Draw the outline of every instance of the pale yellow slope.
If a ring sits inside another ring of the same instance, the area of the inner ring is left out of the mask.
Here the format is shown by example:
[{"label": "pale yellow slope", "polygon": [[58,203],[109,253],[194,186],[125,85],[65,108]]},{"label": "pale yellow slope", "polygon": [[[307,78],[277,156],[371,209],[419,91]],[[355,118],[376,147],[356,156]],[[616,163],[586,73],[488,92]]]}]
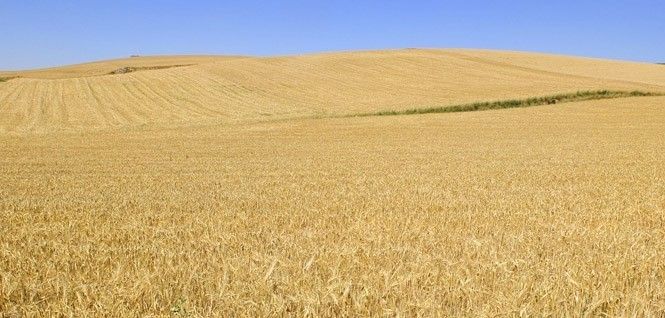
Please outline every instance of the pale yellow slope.
[{"label": "pale yellow slope", "polygon": [[192,65],[244,58],[239,56],[210,56],[184,55],[182,56],[145,56],[108,60],[57,67],[40,69],[21,71],[0,71],[0,77],[18,77],[31,78],[54,79],[71,78],[106,75],[113,71],[123,67],[137,67],[141,68]]},{"label": "pale yellow slope", "polygon": [[23,78],[14,79],[0,85],[0,133],[39,133],[57,131],[85,131],[113,129],[146,125],[190,125],[205,122],[235,122],[349,114],[362,112],[436,106],[483,100],[525,97],[593,89],[665,91],[665,67],[653,65],[520,53],[460,50],[400,50],[393,51],[357,52],[269,58],[243,58],[218,60],[190,66],[113,75],[50,80]]},{"label": "pale yellow slope", "polygon": [[597,77],[622,81],[658,85],[662,86],[665,81],[665,70],[654,64],[620,61],[586,58],[571,58],[567,56],[520,52],[503,52],[478,50],[474,51],[460,50],[460,52],[451,52],[477,60],[482,63],[493,63],[510,64],[515,66],[548,72],[554,72],[562,74],[591,77]]}]

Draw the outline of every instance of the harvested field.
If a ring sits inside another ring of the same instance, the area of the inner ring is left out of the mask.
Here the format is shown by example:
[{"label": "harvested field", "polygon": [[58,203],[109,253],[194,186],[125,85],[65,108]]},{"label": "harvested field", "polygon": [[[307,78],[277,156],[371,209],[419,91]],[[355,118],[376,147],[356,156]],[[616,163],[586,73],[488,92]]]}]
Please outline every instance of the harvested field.
[{"label": "harvested field", "polygon": [[[444,106],[495,100],[518,99],[588,90],[663,92],[665,80],[663,69],[655,65],[520,53],[453,50],[397,50],[265,58],[209,58],[215,61],[189,66],[106,76],[51,79],[27,78],[33,74],[40,74],[50,78],[72,68],[24,72],[17,78],[0,86],[0,113],[16,114],[17,119],[0,123],[0,133],[25,134],[58,132],[105,131],[148,126],[177,127],[216,123],[237,123],[313,117],[324,117]],[[182,58],[152,60],[146,56],[117,62],[96,63],[92,69],[107,69],[101,74],[106,74],[133,61],[145,61],[171,65],[184,64]]]},{"label": "harvested field", "polygon": [[240,316],[665,316],[665,145],[665,96],[635,96],[473,112],[412,114],[408,116],[324,117],[546,96],[589,90],[665,93],[665,71],[662,66],[521,53],[449,50],[406,50],[266,58],[248,58],[118,75],[59,79],[19,78],[0,84],[0,113],[15,115],[0,120],[0,314],[10,316]]},{"label": "harvested field", "polygon": [[16,76],[20,74],[22,77],[38,79],[58,79],[88,77],[105,75],[121,67],[145,68],[175,65],[192,65],[219,62],[242,58],[238,56],[184,56],[145,56],[116,59],[65,66],[42,69],[22,71],[0,71],[0,76]]}]

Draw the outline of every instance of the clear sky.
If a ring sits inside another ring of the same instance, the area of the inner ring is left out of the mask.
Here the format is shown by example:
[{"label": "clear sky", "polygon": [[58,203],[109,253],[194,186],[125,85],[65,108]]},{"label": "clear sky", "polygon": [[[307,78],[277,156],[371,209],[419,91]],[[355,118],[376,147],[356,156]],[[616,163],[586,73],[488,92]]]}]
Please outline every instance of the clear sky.
[{"label": "clear sky", "polygon": [[0,69],[19,69],[60,65],[140,54],[219,54],[280,55],[327,51],[414,47],[503,49],[545,52],[652,62],[665,61],[665,0],[645,0],[625,1],[553,0],[482,1],[474,0],[432,1],[364,1],[360,0],[300,1],[295,0],[275,1],[242,0],[232,1],[194,0],[41,0],[0,0]]}]

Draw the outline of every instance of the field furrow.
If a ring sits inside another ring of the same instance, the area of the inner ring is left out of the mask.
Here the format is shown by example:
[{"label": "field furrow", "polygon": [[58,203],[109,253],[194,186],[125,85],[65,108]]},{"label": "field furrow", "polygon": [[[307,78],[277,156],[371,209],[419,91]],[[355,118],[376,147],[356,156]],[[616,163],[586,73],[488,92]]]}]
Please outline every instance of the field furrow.
[{"label": "field furrow", "polygon": [[91,85],[97,93],[99,97],[98,98],[101,104],[112,115],[113,120],[117,122],[119,126],[130,126],[136,124],[137,118],[132,114],[134,109],[139,108],[141,106],[129,104],[124,95],[121,86],[111,79],[106,78],[103,80],[91,82]]},{"label": "field furrow", "polygon": [[4,111],[8,109],[10,106],[10,104],[13,100],[12,96],[17,94],[23,87],[22,85],[10,85],[4,84],[6,85],[0,86],[0,111]]},{"label": "field furrow", "polygon": [[533,68],[531,67],[519,66],[511,63],[494,61],[487,59],[472,56],[460,53],[448,53],[449,55],[475,63],[486,64],[490,67],[496,67],[514,72],[521,72],[534,74],[540,76],[545,76],[554,79],[564,79],[586,81],[592,80],[610,82],[612,86],[617,85],[639,87],[645,89],[661,89],[663,85],[652,85],[637,81],[606,79],[589,75],[584,75],[570,74]]},{"label": "field furrow", "polygon": [[24,111],[21,108],[18,101],[23,100],[20,96],[24,96],[27,86],[25,85],[17,85],[5,95],[5,99],[0,106],[0,126],[3,132],[9,132],[14,130],[13,128],[17,126],[25,117]]},{"label": "field furrow", "polygon": [[169,74],[172,76],[163,76],[164,86],[169,87],[169,91],[180,96],[187,96],[191,98],[188,101],[190,108],[201,114],[205,118],[215,118],[223,115],[219,106],[223,99],[216,98],[215,94],[213,93],[214,89],[210,82],[204,82],[199,76],[190,76],[189,71],[176,74]]},{"label": "field furrow", "polygon": [[155,105],[159,106],[160,110],[158,114],[161,118],[173,118],[177,121],[182,121],[194,115],[201,115],[194,112],[189,112],[184,106],[183,108],[181,99],[187,98],[188,97],[174,98],[170,97],[165,91],[159,90],[157,85],[145,80],[142,76],[135,76],[131,74],[130,75],[135,82],[137,89],[145,97],[141,100],[150,99],[154,101]]},{"label": "field furrow", "polygon": [[69,125],[69,115],[68,106],[66,101],[68,100],[67,96],[72,93],[68,92],[68,88],[63,81],[59,81],[55,83],[57,84],[56,89],[55,95],[56,94],[55,100],[57,100],[57,105],[59,105],[58,113],[56,121],[58,128],[67,129]]},{"label": "field furrow", "polygon": [[139,89],[137,81],[130,77],[128,77],[122,80],[122,89],[117,93],[124,95],[128,102],[127,102],[142,119],[145,122],[157,122],[161,120],[162,116],[166,116],[166,120],[169,120],[168,114],[164,113],[163,103],[162,99],[158,98],[154,95],[151,95]]}]

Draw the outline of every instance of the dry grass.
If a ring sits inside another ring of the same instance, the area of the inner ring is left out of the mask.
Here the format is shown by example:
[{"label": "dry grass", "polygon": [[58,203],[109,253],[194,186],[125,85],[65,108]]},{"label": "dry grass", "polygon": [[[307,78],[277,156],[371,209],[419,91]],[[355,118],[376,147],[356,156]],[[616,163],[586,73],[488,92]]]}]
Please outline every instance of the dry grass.
[{"label": "dry grass", "polygon": [[384,111],[373,113],[369,113],[353,114],[341,117],[391,116],[400,115],[463,112],[528,107],[593,100],[638,97],[663,96],[665,93],[656,93],[636,91],[631,92],[602,90],[598,91],[579,91],[575,93],[565,93],[554,95],[521,99],[469,103],[469,104],[441,106],[409,109],[400,111]]},{"label": "dry grass", "polygon": [[[217,121],[201,126],[186,117],[180,126],[162,122],[141,130],[115,129],[92,131],[101,120],[92,113],[77,115],[88,93],[63,98],[81,101],[68,109],[71,118],[88,118],[93,124],[63,130],[45,117],[16,135],[16,126],[0,136],[0,316],[254,317],[259,316],[665,316],[665,156],[665,97],[622,98],[480,112],[251,122],[245,117],[237,122]],[[431,87],[459,87],[459,101],[502,98],[501,86],[511,82],[498,80],[483,87],[444,82],[443,69],[428,73],[434,83],[417,86],[415,80],[401,91],[387,78],[376,87],[354,75],[371,77],[391,68],[387,63],[355,65],[339,55],[245,60],[250,66],[227,62],[82,80],[59,80],[42,95],[36,94],[47,81],[21,78],[0,85],[0,100],[18,102],[50,112],[54,104],[39,98],[73,90],[68,81],[108,83],[100,105],[112,105],[110,97],[130,102],[135,94],[112,95],[114,87],[140,80],[145,94],[165,83],[176,86],[174,73],[205,84],[233,79],[238,87],[253,79],[266,97],[287,106],[287,95],[277,95],[279,86],[296,97],[326,98],[343,92],[307,92],[306,77],[327,75],[334,84],[320,80],[321,87],[348,89],[348,106],[328,100],[332,112],[366,109],[362,96],[388,102],[387,89],[396,89],[395,104],[378,106],[374,110],[390,109],[411,97],[419,101]],[[410,65],[418,68],[440,60],[398,57],[390,53],[355,53],[362,61],[387,55],[403,75]],[[529,76],[533,97],[573,84],[549,75]],[[625,84],[600,79],[598,83],[658,91],[657,74],[637,63],[633,69],[649,84]],[[516,79],[512,97],[521,98],[531,87]],[[344,68],[352,68],[344,85],[331,78]],[[160,107],[168,110],[168,97],[187,92],[164,90]],[[463,72],[456,57],[439,66]],[[258,65],[274,65],[265,72],[265,83],[249,77],[260,76]],[[304,69],[322,70],[326,56],[331,61],[327,72],[307,74]],[[203,93],[200,105],[228,109],[231,104],[207,104]],[[431,90],[432,100],[446,100],[443,92]],[[503,75],[512,72],[501,67],[485,77]],[[293,82],[274,74],[289,69]],[[45,127],[58,127],[53,133],[35,134]],[[356,83],[366,85],[367,91],[349,89]],[[148,106],[137,103],[125,105],[146,111]],[[256,104],[257,111],[270,110],[269,105]],[[628,70],[632,64],[618,64]]]},{"label": "dry grass", "polygon": [[105,75],[114,75],[123,74],[140,71],[156,70],[181,67],[190,66],[194,64],[174,64],[172,65],[147,66],[125,66],[110,72]]}]

